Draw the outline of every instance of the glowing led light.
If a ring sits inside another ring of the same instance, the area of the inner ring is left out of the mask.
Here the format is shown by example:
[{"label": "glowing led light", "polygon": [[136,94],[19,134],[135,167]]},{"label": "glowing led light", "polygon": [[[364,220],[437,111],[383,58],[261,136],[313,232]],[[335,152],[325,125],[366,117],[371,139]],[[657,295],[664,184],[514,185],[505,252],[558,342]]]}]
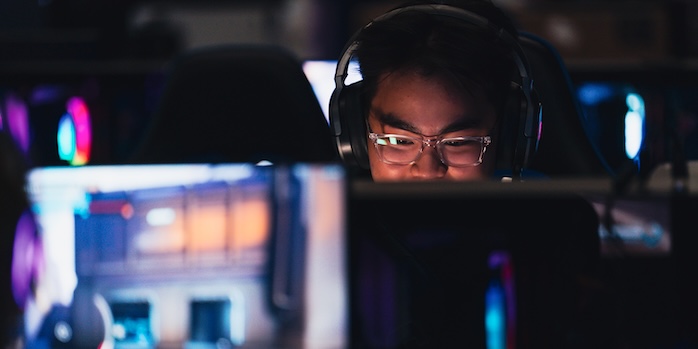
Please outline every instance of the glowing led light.
[{"label": "glowing led light", "polygon": [[76,149],[75,130],[72,118],[69,114],[64,114],[61,118],[59,122],[57,138],[58,144],[58,148],[59,158],[66,161],[71,162],[75,155]]},{"label": "glowing led light", "polygon": [[72,339],[73,333],[72,328],[67,322],[63,321],[59,321],[54,327],[54,337],[59,341],[63,343],[68,343]]},{"label": "glowing led light", "polygon": [[134,210],[133,206],[129,204],[124,204],[126,205],[123,205],[120,211],[122,216],[124,219],[128,219],[132,218],[134,214]]},{"label": "glowing led light", "polygon": [[486,341],[487,349],[505,349],[514,347],[516,332],[515,310],[516,308],[514,296],[513,269],[513,265],[510,257],[508,253],[504,251],[493,251],[490,256],[488,263],[490,268],[497,274],[490,282],[486,291],[485,298],[485,323]]},{"label": "glowing led light", "polygon": [[89,161],[92,141],[91,138],[92,135],[89,111],[84,100],[78,97],[71,97],[66,104],[67,113],[63,116],[59,122],[58,134],[57,136],[59,152],[59,158],[67,161],[74,166],[84,165]]},{"label": "glowing led light", "polygon": [[25,211],[18,220],[16,227],[12,258],[12,292],[17,305],[21,308],[23,308],[31,294],[32,280],[39,277],[40,269],[39,269],[43,262],[43,250],[40,241],[34,238],[36,231],[36,225],[30,211]]},{"label": "glowing led light", "polygon": [[76,141],[76,155],[73,164],[76,165],[85,165],[89,160],[91,148],[91,128],[89,112],[86,104],[81,98],[73,97],[68,101],[67,106],[68,111],[73,117],[75,123]]},{"label": "glowing led light", "polygon": [[486,302],[485,325],[487,336],[487,349],[505,349],[506,341],[506,318],[505,309],[504,292],[502,287],[498,280],[494,280],[489,286],[486,292]]},{"label": "glowing led light", "polygon": [[17,142],[23,151],[28,152],[30,140],[30,131],[28,111],[25,102],[19,97],[11,93],[7,98],[5,108],[6,113],[4,123],[4,127],[9,130],[10,133]]},{"label": "glowing led light", "polygon": [[600,102],[609,98],[613,95],[613,89],[608,85],[600,83],[586,83],[578,87],[577,92],[578,97],[581,102],[585,105],[596,105],[600,103]]},{"label": "glowing led light", "polygon": [[164,226],[171,225],[175,221],[176,215],[175,210],[171,208],[156,208],[151,210],[147,213],[146,218],[147,223],[151,226]]},{"label": "glowing led light", "polygon": [[629,159],[634,159],[638,156],[644,137],[644,127],[645,111],[643,99],[638,94],[630,93],[626,97],[626,103],[628,110],[625,116],[625,150],[626,154]]}]

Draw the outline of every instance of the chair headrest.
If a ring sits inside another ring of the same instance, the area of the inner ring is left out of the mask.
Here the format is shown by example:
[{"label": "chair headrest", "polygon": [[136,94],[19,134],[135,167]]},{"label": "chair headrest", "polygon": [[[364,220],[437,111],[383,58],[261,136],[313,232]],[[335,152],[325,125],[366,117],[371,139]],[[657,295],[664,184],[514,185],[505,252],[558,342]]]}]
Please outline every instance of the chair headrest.
[{"label": "chair headrest", "polygon": [[523,31],[520,38],[522,47],[528,59],[535,88],[543,106],[543,119],[541,137],[539,146],[530,168],[553,177],[568,176],[611,176],[611,170],[589,138],[583,123],[583,112],[577,98],[566,66],[558,51],[548,42],[540,37]]},{"label": "chair headrest", "polygon": [[334,161],[335,153],[327,121],[309,82],[302,69],[302,62],[286,49],[270,45],[237,44],[202,48],[184,53],[173,61],[162,97],[149,131],[133,162],[143,163],[204,162],[256,162],[263,160],[282,162],[304,161],[309,162]]}]

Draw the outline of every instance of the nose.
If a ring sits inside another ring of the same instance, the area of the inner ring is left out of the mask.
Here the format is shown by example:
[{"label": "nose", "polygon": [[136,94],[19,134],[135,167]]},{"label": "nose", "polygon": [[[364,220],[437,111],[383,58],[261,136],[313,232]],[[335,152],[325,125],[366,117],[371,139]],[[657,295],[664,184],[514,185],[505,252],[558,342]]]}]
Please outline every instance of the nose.
[{"label": "nose", "polygon": [[413,179],[420,180],[429,180],[440,179],[444,177],[446,173],[447,167],[441,160],[436,148],[431,146],[425,146],[422,153],[416,161],[411,166],[411,174]]}]

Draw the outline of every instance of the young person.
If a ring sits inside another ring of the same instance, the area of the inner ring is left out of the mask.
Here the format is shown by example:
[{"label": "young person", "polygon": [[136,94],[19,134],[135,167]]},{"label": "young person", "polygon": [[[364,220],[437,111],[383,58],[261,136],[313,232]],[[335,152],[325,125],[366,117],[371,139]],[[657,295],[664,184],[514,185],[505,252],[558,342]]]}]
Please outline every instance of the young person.
[{"label": "young person", "polygon": [[[537,141],[537,134],[529,134],[529,139],[522,139],[521,118],[531,118],[529,128],[537,132],[540,115],[528,74],[525,58],[517,42],[517,30],[505,13],[488,1],[456,1],[414,2],[405,4],[377,18],[359,31],[348,44],[338,68],[338,74],[347,69],[347,61],[357,59],[363,81],[346,87],[339,81],[332,100],[331,117],[341,155],[345,162],[354,163],[368,170],[375,181],[405,180],[466,180],[491,178],[500,168],[506,168],[515,176],[520,174],[531,151]],[[532,144],[516,145],[522,142]]]},{"label": "young person", "polygon": [[[542,110],[528,72],[526,58],[518,43],[518,31],[504,12],[487,0],[437,0],[406,3],[374,19],[350,39],[338,62],[335,90],[330,103],[330,121],[340,156],[346,164],[378,182],[393,181],[480,180],[527,177],[526,166],[537,148]],[[516,295],[521,303],[510,308],[520,313],[515,317],[509,314],[500,318],[515,319],[516,325],[506,324],[506,331],[520,331],[520,336],[507,332],[508,347],[544,348],[583,347],[596,338],[573,338],[592,322],[575,323],[588,314],[581,309],[579,275],[587,275],[598,257],[598,218],[589,203],[577,197],[549,201],[528,197],[519,201],[486,197],[468,200],[434,201],[427,197],[409,200],[406,195],[404,199],[353,202],[351,207],[354,289],[356,295],[354,337],[360,347],[440,348],[445,347],[485,347],[488,340],[500,338],[486,334],[484,295],[489,284],[485,260],[492,249],[512,250],[518,285]],[[344,84],[351,61],[357,60],[362,79],[356,83]],[[543,213],[566,223],[563,235],[557,221],[537,218]],[[486,219],[492,215],[504,215],[505,219]]]}]

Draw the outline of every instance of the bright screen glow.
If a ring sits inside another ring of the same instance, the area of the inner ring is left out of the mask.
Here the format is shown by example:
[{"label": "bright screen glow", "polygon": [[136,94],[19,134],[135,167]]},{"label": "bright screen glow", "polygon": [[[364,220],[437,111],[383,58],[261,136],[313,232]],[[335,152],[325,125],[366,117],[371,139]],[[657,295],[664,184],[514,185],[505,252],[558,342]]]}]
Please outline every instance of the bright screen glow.
[{"label": "bright screen glow", "polygon": [[[71,325],[72,340],[88,341],[91,347],[111,348],[158,347],[164,343],[183,348],[207,348],[239,346],[270,347],[282,340],[305,343],[302,347],[340,348],[346,346],[347,304],[343,251],[343,173],[340,166],[298,165],[277,172],[277,167],[257,167],[250,164],[198,165],[73,166],[37,168],[31,171],[28,178],[31,199],[45,253],[46,277],[44,292],[51,309],[33,307],[25,315],[34,320],[27,328],[28,347],[57,340],[40,336],[59,336],[41,331],[41,319],[52,309],[80,309],[78,319],[58,319]],[[269,269],[271,240],[289,242],[277,246],[273,253],[285,253],[283,260],[301,261],[293,271],[285,262],[280,269]],[[302,312],[298,323],[285,330],[286,322],[277,322],[280,312],[292,317],[294,312]],[[286,280],[280,289],[270,288],[268,279],[285,274]],[[281,295],[302,306],[285,308],[274,297]],[[86,337],[85,333],[99,333],[94,337]],[[291,240],[304,243],[290,245]],[[288,285],[301,283],[289,290]]]},{"label": "bright screen glow", "polygon": [[[326,118],[329,123],[329,108],[330,100],[335,88],[334,76],[336,71],[337,61],[327,60],[310,60],[304,62],[303,69],[321,106]],[[357,62],[350,63],[345,84],[348,85],[361,80]]]}]

